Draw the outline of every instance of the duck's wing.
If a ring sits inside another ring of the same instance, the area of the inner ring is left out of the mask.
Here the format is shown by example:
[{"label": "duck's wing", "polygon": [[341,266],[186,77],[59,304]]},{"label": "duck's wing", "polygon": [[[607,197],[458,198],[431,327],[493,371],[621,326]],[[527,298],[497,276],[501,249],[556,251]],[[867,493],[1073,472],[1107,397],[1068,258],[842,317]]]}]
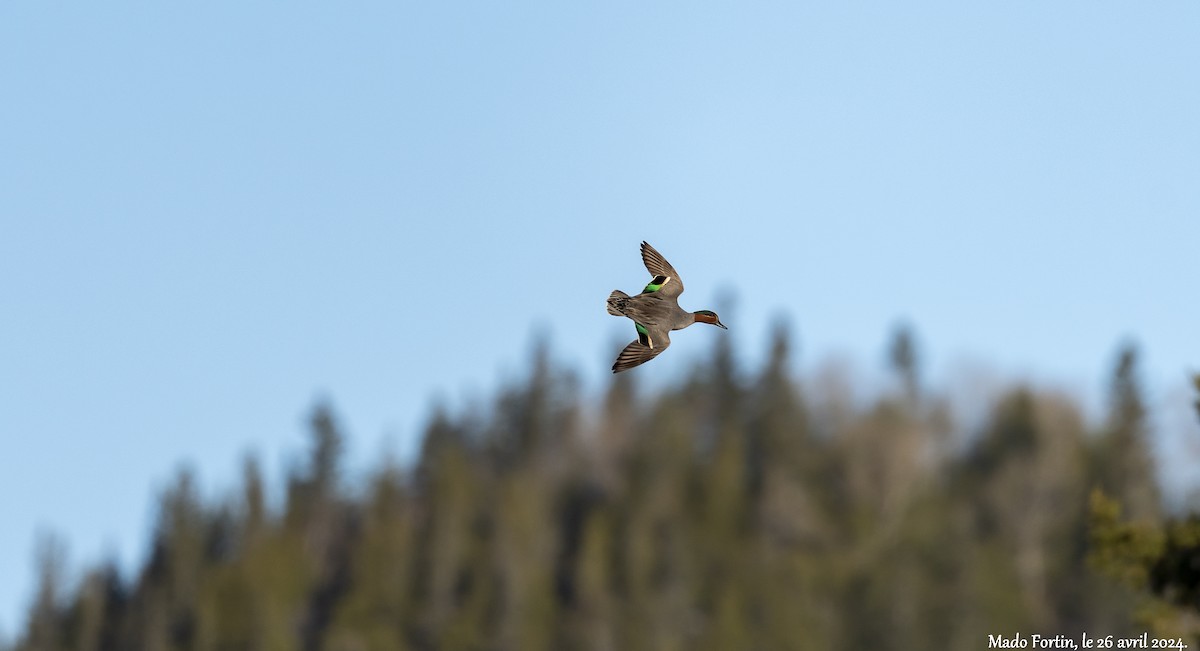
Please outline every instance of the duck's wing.
[{"label": "duck's wing", "polygon": [[658,293],[667,298],[676,298],[684,291],[684,284],[674,269],[659,252],[646,242],[644,240],[641,245],[641,254],[646,268],[654,278],[644,289],[642,293]]},{"label": "duck's wing", "polygon": [[638,339],[633,341],[624,348],[618,356],[612,368],[612,373],[618,373],[640,365],[654,358],[670,345],[669,337],[666,332],[652,332],[644,326],[635,322],[638,333]]}]

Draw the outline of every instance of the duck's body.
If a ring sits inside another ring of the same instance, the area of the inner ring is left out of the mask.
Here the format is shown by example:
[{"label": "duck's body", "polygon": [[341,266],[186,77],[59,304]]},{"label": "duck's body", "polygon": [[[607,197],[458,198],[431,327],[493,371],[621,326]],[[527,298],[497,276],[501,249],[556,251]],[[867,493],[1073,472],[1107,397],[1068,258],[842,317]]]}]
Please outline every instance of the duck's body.
[{"label": "duck's body", "polygon": [[726,329],[714,312],[706,310],[691,312],[681,309],[677,301],[684,288],[681,280],[671,265],[649,243],[643,242],[641,246],[642,257],[647,269],[654,277],[641,294],[631,296],[620,290],[614,290],[607,300],[607,310],[611,315],[627,317],[634,321],[639,338],[632,342],[621,352],[613,366],[614,374],[639,365],[654,358],[670,345],[669,333],[674,330],[681,330],[697,322],[708,323]]}]

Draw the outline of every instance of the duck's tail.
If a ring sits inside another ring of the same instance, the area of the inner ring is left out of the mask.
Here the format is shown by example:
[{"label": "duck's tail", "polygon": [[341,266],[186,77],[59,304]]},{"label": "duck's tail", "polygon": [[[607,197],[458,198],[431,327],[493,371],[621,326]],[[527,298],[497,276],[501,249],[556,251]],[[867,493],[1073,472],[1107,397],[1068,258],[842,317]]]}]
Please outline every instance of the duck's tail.
[{"label": "duck's tail", "polygon": [[621,290],[614,290],[607,299],[607,310],[609,314],[616,316],[624,316],[625,303],[631,297]]}]

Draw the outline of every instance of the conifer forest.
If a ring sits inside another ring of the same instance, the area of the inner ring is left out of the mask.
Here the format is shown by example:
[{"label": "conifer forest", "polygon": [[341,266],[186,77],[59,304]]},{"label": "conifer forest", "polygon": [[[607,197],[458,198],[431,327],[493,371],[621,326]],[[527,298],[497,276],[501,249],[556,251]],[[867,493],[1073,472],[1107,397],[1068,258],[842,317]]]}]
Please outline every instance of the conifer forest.
[{"label": "conifer forest", "polygon": [[147,553],[132,573],[105,562],[77,574],[65,572],[60,545],[50,538],[40,547],[37,592],[5,651],[399,651],[916,650],[989,648],[989,635],[1160,637],[1200,646],[1200,519],[1165,509],[1152,450],[1152,428],[1135,347],[1120,348],[1112,361],[1103,415],[1088,418],[1075,397],[1015,381],[991,400],[982,419],[966,420],[949,396],[923,382],[913,335],[899,328],[890,346],[891,384],[866,401],[849,397],[827,378],[798,376],[790,333],[781,326],[763,343],[769,351],[761,368],[746,368],[724,338],[674,386],[649,388],[635,371],[618,375],[597,395],[587,395],[544,348],[532,354],[525,376],[476,410],[431,409],[416,459],[382,459],[363,476],[344,470],[345,435],[333,406],[318,403],[310,413],[303,458],[276,487],[253,456],[246,458],[239,485],[223,487],[219,499],[201,497],[197,478],[184,469],[156,500],[156,519]]}]

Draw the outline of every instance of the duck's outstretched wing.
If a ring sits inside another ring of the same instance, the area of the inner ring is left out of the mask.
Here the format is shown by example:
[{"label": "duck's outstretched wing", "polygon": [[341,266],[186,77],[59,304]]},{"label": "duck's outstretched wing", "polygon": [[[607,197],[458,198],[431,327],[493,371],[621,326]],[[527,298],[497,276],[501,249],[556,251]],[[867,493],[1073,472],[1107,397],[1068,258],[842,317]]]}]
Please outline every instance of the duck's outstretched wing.
[{"label": "duck's outstretched wing", "polygon": [[654,278],[644,289],[643,293],[650,293],[657,292],[668,298],[676,298],[684,291],[684,285],[678,274],[659,252],[646,242],[644,240],[641,245],[641,254],[646,268]]},{"label": "duck's outstretched wing", "polygon": [[640,365],[654,358],[670,345],[670,340],[666,333],[656,334],[651,334],[649,330],[640,324],[635,323],[638,333],[638,339],[627,345],[618,356],[612,368],[612,373],[618,373]]},{"label": "duck's outstretched wing", "polygon": [[618,373],[638,366],[654,358],[664,350],[666,346],[650,348],[635,340],[625,347],[618,356],[612,368],[612,373]]}]

